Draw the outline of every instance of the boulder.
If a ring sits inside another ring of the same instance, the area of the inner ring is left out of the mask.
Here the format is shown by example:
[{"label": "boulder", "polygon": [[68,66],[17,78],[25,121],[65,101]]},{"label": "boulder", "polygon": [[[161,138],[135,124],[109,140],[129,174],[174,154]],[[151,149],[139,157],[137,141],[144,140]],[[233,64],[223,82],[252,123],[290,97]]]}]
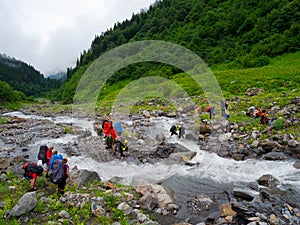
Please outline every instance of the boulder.
[{"label": "boulder", "polygon": [[6,170],[10,165],[10,160],[11,162],[10,158],[1,158],[0,161],[0,170]]},{"label": "boulder", "polygon": [[80,170],[78,175],[75,180],[76,183],[78,187],[82,186],[88,182],[89,181],[101,181],[101,179],[97,173],[98,172],[85,170]]},{"label": "boulder", "polygon": [[287,150],[292,153],[293,156],[299,159],[300,159],[300,143],[298,141],[294,140],[289,140],[287,146]]},{"label": "boulder", "polygon": [[157,199],[158,205],[159,207],[163,207],[168,205],[169,204],[173,204],[175,201],[171,193],[171,191],[166,188],[163,187],[163,186],[155,184],[140,184],[142,185],[137,185],[135,189],[138,193],[140,193],[144,195],[151,194],[152,196],[150,197],[153,197]]},{"label": "boulder", "polygon": [[268,140],[267,138],[264,142],[263,140],[262,147],[263,149],[268,152],[272,151],[276,146],[276,142]]},{"label": "boulder", "polygon": [[234,197],[244,200],[248,201],[252,201],[254,198],[255,197],[250,190],[246,190],[238,188],[234,188],[236,189],[233,189],[233,193]]},{"label": "boulder", "polygon": [[273,177],[272,175],[268,174],[266,175],[261,176],[258,180],[257,179],[259,185],[260,185],[271,188],[275,187],[279,184],[279,180]]},{"label": "boulder", "polygon": [[220,212],[221,210],[220,215],[221,217],[234,216],[237,214],[231,207],[231,203],[226,203],[228,204],[222,204],[221,208]]},{"label": "boulder", "polygon": [[36,193],[34,192],[29,192],[25,194],[24,194],[18,202],[12,209],[10,212],[11,215],[13,216],[17,216],[17,217],[22,215],[28,212],[29,212],[35,208],[37,204]]},{"label": "boulder", "polygon": [[296,161],[293,166],[297,169],[300,169],[300,161]]},{"label": "boulder", "polygon": [[252,144],[249,146],[252,148],[257,148],[259,146],[260,142],[258,140],[254,140]]},{"label": "boulder", "polygon": [[270,152],[268,153],[262,157],[263,159],[268,160],[273,160],[271,161],[280,160],[285,160],[286,158],[284,154],[285,153],[279,152]]}]

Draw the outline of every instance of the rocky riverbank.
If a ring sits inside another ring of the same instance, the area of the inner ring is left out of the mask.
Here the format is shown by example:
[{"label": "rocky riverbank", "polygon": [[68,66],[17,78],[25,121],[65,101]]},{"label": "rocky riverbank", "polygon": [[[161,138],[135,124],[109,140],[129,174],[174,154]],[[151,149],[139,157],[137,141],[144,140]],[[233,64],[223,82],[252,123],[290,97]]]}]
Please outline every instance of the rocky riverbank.
[{"label": "rocky riverbank", "polygon": [[[169,180],[161,181],[155,184],[142,184],[142,180],[136,183],[134,189],[134,193],[140,193],[140,197],[121,202],[116,207],[122,211],[135,224],[173,224],[177,223],[206,224],[300,224],[299,202],[300,196],[297,189],[286,185],[282,185],[276,178],[269,174],[265,175],[250,183],[245,182],[243,186],[236,187],[217,184],[213,186],[203,185],[196,191],[181,196],[174,191],[167,189]],[[299,136],[277,132],[274,126],[267,126],[265,130],[255,129],[249,131],[245,130],[243,124],[233,123],[224,119],[216,119],[211,122],[212,132],[199,134],[200,130],[190,119],[194,112],[192,106],[178,112],[166,113],[156,111],[150,112],[145,111],[138,115],[133,115],[130,121],[125,122],[126,137],[130,144],[130,149],[126,156],[126,162],[138,165],[162,163],[169,165],[184,165],[188,167],[200,166],[190,162],[196,153],[179,144],[166,139],[166,134],[158,132],[154,135],[146,134],[150,127],[157,126],[150,118],[173,118],[179,122],[183,122],[187,131],[185,138],[191,141],[198,142],[199,147],[204,150],[215,153],[221,157],[245,160],[252,158],[263,160],[278,160],[295,159],[294,167],[299,169]],[[13,171],[17,177],[22,178],[21,166],[25,161],[35,159],[37,146],[32,147],[33,144],[43,140],[43,138],[58,139],[66,135],[75,135],[79,137],[69,142],[56,144],[56,148],[69,156],[84,156],[92,158],[99,162],[109,162],[117,158],[104,148],[101,138],[94,136],[89,132],[69,124],[57,123],[44,119],[11,117],[8,121],[0,126],[0,136],[3,143],[0,148],[1,160],[0,159],[1,182],[12,183],[7,171]],[[95,180],[101,180],[97,175],[87,171],[79,171],[72,167],[73,180],[79,189],[66,192],[65,196],[55,199],[55,204],[72,205],[80,212],[84,207],[78,206],[76,202],[86,202],[93,206],[90,210],[95,217],[93,209],[97,208],[101,212],[99,216],[112,216],[111,211],[101,199],[94,195],[98,188],[112,191],[114,197],[119,197],[122,190],[117,188],[117,183],[122,183],[122,176],[113,178],[106,184],[100,182],[94,187],[89,187],[88,178],[95,176]],[[285,117],[286,126],[298,125],[297,119],[292,115],[299,111],[299,102],[292,102],[285,107],[277,109],[275,105],[271,110],[282,110]],[[16,215],[24,222],[29,221],[35,217],[37,213],[32,213],[40,201],[49,201],[40,198],[41,195],[46,197],[54,192],[52,186],[52,191],[39,190],[37,196],[28,195],[37,204],[24,212],[32,211],[23,221],[24,216]],[[59,216],[61,224],[63,220],[73,221],[75,215],[69,213],[69,217]],[[99,126],[103,118],[99,117],[95,122],[95,130],[99,132]],[[35,109],[22,111],[26,114],[35,114]],[[49,113],[44,114],[38,113],[45,116],[55,117],[58,115]],[[2,203],[2,210],[7,209],[7,203]],[[65,110],[62,115],[70,115],[70,111]],[[86,178],[80,178],[81,173],[87,173]],[[151,220],[149,214],[156,218],[156,222]],[[86,224],[91,223],[92,219],[86,219]],[[53,213],[50,209],[45,215]],[[80,191],[85,190],[82,198]],[[119,219],[114,219],[116,225]],[[180,211],[184,211],[184,217]],[[73,187],[74,182],[69,185]]]}]

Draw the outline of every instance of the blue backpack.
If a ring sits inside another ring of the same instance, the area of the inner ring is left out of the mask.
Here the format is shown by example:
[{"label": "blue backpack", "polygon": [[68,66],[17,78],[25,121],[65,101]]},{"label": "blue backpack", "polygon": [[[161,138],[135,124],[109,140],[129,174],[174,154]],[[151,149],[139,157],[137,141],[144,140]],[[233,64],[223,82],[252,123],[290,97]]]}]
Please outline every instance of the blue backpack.
[{"label": "blue backpack", "polygon": [[63,158],[64,157],[60,154],[56,154],[52,155],[52,158],[50,160],[49,165],[50,171],[52,166],[52,165],[55,160],[58,159],[62,160]]}]

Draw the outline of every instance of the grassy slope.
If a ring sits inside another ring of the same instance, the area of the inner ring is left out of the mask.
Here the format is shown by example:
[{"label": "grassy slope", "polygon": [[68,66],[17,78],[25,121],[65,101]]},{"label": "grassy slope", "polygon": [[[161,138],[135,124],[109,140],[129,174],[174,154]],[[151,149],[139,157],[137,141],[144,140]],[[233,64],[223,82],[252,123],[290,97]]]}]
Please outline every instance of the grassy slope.
[{"label": "grassy slope", "polygon": [[[243,100],[237,101],[231,101],[229,106],[230,116],[230,121],[242,123],[249,130],[257,128],[258,121],[250,118],[246,118],[242,111],[246,111],[249,106],[269,108],[270,103],[283,107],[291,101],[295,97],[300,95],[300,91],[299,87],[300,81],[300,52],[297,53],[287,54],[274,58],[268,66],[258,68],[244,69],[228,69],[230,64],[216,66],[211,68],[219,83],[222,89],[223,95],[227,100],[237,96]],[[195,83],[185,74],[178,74],[171,78],[185,89],[189,94],[191,96],[202,94]],[[111,86],[101,93],[99,107],[103,106],[107,108],[113,101],[115,97],[122,88],[122,84],[118,83]],[[264,92],[252,97],[248,97],[244,95],[246,90],[254,87],[264,89]],[[292,133],[299,137],[300,130],[299,126],[281,130],[282,133]],[[167,111],[173,108],[169,105],[159,108]],[[145,104],[145,108],[149,110],[153,109],[157,109],[156,106],[149,106]],[[207,106],[207,102],[196,102],[196,104],[201,104],[203,108]],[[283,116],[279,114],[277,115],[269,115],[276,118]],[[129,82],[124,81],[123,85],[127,85]],[[300,114],[298,113],[295,117],[300,117]],[[265,129],[261,127],[257,129]]]},{"label": "grassy slope", "polygon": [[[250,130],[255,129],[262,129],[266,128],[257,126],[258,122],[250,118],[245,117],[245,115],[241,112],[251,106],[268,108],[271,103],[278,105],[282,108],[291,101],[294,97],[300,96],[300,91],[299,87],[300,81],[300,53],[286,54],[272,59],[271,64],[265,67],[240,70],[226,70],[226,65],[213,68],[214,73],[218,80],[222,88],[224,97],[226,98],[230,98],[237,95],[245,100],[231,102],[229,108],[232,122],[238,122],[244,124],[246,129]],[[291,126],[287,128],[283,127],[279,132],[283,134],[286,133],[294,134],[299,140],[300,126]],[[256,96],[250,97],[243,96],[246,90],[252,87],[262,88],[265,91]],[[269,115],[277,118],[285,116],[282,114],[275,115]],[[293,117],[300,118],[300,112]],[[275,129],[272,133],[276,133]]]}]

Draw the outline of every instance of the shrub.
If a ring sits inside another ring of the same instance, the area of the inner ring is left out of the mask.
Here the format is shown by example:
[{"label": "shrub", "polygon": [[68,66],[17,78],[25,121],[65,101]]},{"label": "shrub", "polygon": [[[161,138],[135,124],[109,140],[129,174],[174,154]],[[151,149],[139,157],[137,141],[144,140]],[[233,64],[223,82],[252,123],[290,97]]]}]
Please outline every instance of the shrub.
[{"label": "shrub", "polygon": [[279,118],[275,120],[273,124],[274,128],[277,130],[281,130],[283,128],[284,124],[282,118]]}]

